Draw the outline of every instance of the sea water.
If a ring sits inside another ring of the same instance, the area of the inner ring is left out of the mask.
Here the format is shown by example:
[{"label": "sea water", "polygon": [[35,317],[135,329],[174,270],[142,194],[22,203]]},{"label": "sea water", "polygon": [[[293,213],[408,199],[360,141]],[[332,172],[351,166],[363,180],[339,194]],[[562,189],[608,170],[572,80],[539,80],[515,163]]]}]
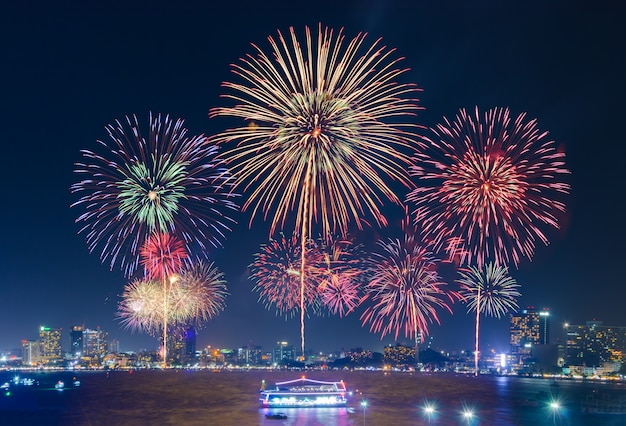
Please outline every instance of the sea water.
[{"label": "sea water", "polygon": [[[32,386],[11,386],[0,394],[0,425],[251,425],[355,426],[364,425],[594,425],[626,425],[626,415],[589,415],[582,410],[582,401],[593,395],[609,395],[615,400],[626,395],[626,384],[622,382],[559,380],[505,376],[482,376],[372,371],[278,371],[176,370],[95,371],[94,372],[0,372],[0,385],[18,375],[35,380]],[[259,406],[259,391],[262,379],[267,383],[296,379],[302,376],[317,380],[332,381],[344,380],[351,395],[347,406],[338,408],[294,408],[264,409]],[[287,419],[270,419],[265,415],[283,413]],[[427,405],[433,407],[431,414],[425,411]],[[55,385],[60,381],[64,383],[62,390]]]}]

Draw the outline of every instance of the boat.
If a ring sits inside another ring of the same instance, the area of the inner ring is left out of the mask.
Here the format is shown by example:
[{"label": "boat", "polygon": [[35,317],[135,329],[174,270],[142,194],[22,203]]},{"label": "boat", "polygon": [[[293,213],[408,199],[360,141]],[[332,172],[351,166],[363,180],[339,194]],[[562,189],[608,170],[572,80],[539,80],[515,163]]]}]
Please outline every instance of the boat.
[{"label": "boat", "polygon": [[302,378],[283,382],[278,382],[272,387],[265,388],[265,381],[261,387],[259,400],[262,407],[266,408],[281,407],[341,407],[347,404],[347,392],[345,383],[342,381],[333,382],[314,380],[303,377]]},{"label": "boat", "polygon": [[281,413],[277,413],[273,414],[267,414],[264,416],[268,419],[287,419],[287,417],[285,414]]}]

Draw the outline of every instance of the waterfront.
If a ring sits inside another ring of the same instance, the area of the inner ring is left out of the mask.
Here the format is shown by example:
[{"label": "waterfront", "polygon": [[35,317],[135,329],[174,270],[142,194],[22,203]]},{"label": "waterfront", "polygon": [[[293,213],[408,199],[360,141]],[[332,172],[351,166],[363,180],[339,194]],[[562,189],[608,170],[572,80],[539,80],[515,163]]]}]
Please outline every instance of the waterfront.
[{"label": "waterfront", "polygon": [[[353,394],[346,408],[262,410],[258,404],[258,391],[263,378],[269,383],[300,377],[302,372],[242,371],[133,370],[104,372],[54,372],[20,373],[21,377],[34,378],[39,385],[11,387],[11,395],[2,395],[0,402],[0,425],[205,425],[209,424],[232,425],[322,425],[326,426],[371,425],[413,425],[426,424],[449,425],[471,424],[478,425],[626,425],[626,416],[584,414],[580,403],[593,392],[615,398],[626,394],[626,385],[621,382],[588,382],[568,380],[555,381],[532,378],[439,374],[385,373],[381,371],[313,371],[304,373],[307,377],[322,380],[344,380]],[[426,400],[437,405],[436,413],[429,419],[422,410]],[[265,419],[265,413],[282,412],[288,416],[285,420]],[[476,414],[472,421],[461,416],[462,408],[472,408]],[[14,376],[14,372],[2,372],[0,376],[0,385]],[[54,383],[63,380],[66,386],[64,391],[54,390]],[[549,402],[559,400],[560,408],[551,408]],[[364,400],[368,402],[364,409],[360,403]],[[80,381],[80,386],[73,386],[75,380]]]}]

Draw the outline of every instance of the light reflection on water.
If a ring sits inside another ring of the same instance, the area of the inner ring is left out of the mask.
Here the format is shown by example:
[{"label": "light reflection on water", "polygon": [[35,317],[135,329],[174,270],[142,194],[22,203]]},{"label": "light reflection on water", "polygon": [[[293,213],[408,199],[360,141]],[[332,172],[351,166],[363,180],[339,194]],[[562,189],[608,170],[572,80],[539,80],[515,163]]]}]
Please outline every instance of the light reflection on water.
[{"label": "light reflection on water", "polygon": [[[314,408],[265,408],[259,410],[259,425],[284,425],[295,426],[299,425],[316,426],[348,426],[353,424],[348,415],[354,409],[343,407],[316,407]],[[265,414],[275,414],[281,413],[287,416],[287,419],[281,420],[267,419]]]},{"label": "light reflection on water", "polygon": [[[60,377],[58,373],[37,373],[33,375],[41,384],[38,388],[17,390],[11,395],[0,398],[0,424],[39,425],[43,424],[105,426],[114,425],[236,425],[343,426],[378,425],[384,426],[423,425],[509,425],[626,426],[626,415],[603,416],[584,414],[580,403],[593,392],[626,397],[625,384],[523,378],[486,376],[477,377],[451,374],[421,374],[354,371],[305,372],[307,378],[328,381],[343,380],[354,394],[344,408],[286,408],[274,409],[260,408],[258,400],[261,380],[268,382],[290,380],[301,376],[302,372],[251,371],[247,372],[180,371],[152,371],[75,373],[81,381],[80,387],[59,393],[50,390],[59,378],[71,383],[72,377]],[[288,419],[266,419],[265,414],[283,412]],[[472,417],[464,417],[463,410],[472,408]],[[424,410],[427,403],[433,407],[431,413]],[[8,373],[0,373],[0,379],[8,379]],[[558,402],[558,407],[551,407],[550,402]],[[360,406],[364,399],[368,405]]]}]

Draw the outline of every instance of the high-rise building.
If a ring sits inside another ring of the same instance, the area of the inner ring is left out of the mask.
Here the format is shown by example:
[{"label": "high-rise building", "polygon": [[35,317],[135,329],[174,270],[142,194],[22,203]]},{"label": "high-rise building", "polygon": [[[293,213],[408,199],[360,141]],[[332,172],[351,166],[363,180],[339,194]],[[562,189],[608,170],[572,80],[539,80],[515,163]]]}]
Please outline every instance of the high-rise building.
[{"label": "high-rise building", "polygon": [[39,363],[40,359],[40,346],[38,341],[32,340],[22,340],[22,365],[29,366],[35,366]]},{"label": "high-rise building", "polygon": [[511,355],[520,357],[529,356],[533,345],[545,345],[549,344],[549,319],[550,313],[549,309],[545,308],[539,310],[529,307],[511,315],[510,332]]},{"label": "high-rise building", "polygon": [[566,325],[565,330],[567,336],[565,352],[566,364],[572,366],[577,366],[598,367],[610,362],[619,363],[626,361],[626,326],[606,326],[600,321],[589,321],[584,325]]},{"label": "high-rise building", "polygon": [[81,356],[83,352],[83,338],[84,326],[80,325],[73,325],[70,334],[70,352],[72,356],[77,357]]},{"label": "high-rise building", "polygon": [[101,359],[107,354],[108,348],[108,332],[100,330],[98,326],[96,330],[86,329],[83,332],[83,355],[87,357],[97,357]]},{"label": "high-rise building", "polygon": [[186,360],[191,360],[195,358],[196,354],[196,343],[197,339],[196,335],[196,331],[192,326],[186,330],[184,337],[185,347],[185,356]]},{"label": "high-rise building", "polygon": [[61,329],[55,329],[41,325],[39,332],[39,336],[40,360],[43,364],[60,363],[62,360],[61,335]]},{"label": "high-rise building", "polygon": [[116,354],[120,352],[120,344],[118,339],[114,339],[109,342],[109,353],[111,353]]},{"label": "high-rise building", "polygon": [[262,347],[257,345],[252,346],[243,346],[238,349],[238,362],[245,364],[254,365],[261,365],[263,362],[262,358],[263,356]]},{"label": "high-rise building", "polygon": [[279,341],[276,346],[273,350],[273,362],[278,364],[284,361],[295,360],[295,351],[293,346],[288,344],[288,342],[284,341]]}]

